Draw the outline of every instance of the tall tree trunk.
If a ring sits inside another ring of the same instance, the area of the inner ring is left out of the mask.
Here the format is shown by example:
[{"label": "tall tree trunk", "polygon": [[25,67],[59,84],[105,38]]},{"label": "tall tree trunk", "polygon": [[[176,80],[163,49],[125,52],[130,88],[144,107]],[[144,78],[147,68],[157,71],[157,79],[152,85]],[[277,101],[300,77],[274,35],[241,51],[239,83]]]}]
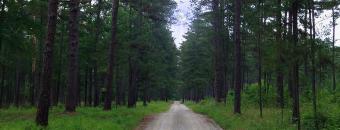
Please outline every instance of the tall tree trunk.
[{"label": "tall tree trunk", "polygon": [[[262,59],[261,48],[262,38],[261,40],[262,36],[261,34],[262,29],[257,29],[259,30],[258,35],[257,52],[258,50],[258,78],[259,94],[259,98],[260,96],[259,101],[260,115],[261,119],[263,117],[263,113],[262,108],[263,110],[262,93]],[[259,5],[258,7],[260,11],[260,15],[261,13],[259,20],[259,27],[262,28],[263,28],[263,5],[262,0],[259,1]]]},{"label": "tall tree trunk", "polygon": [[277,28],[276,41],[277,39],[277,66],[276,70],[277,72],[276,77],[277,95],[277,101],[278,105],[282,110],[284,106],[284,101],[283,76],[283,67],[282,46],[282,28],[281,17],[282,19],[281,10],[281,0],[277,0],[277,12],[276,16]]},{"label": "tall tree trunk", "polygon": [[[40,94],[42,90],[41,84],[42,82],[43,69],[41,69],[44,65],[44,52],[45,50],[44,45],[46,42],[44,38],[45,36],[46,38],[45,34],[41,33],[39,34],[41,35],[37,35],[38,37],[39,43],[37,46],[38,50],[37,61],[37,68],[41,68],[36,70],[36,75],[34,81],[35,79],[35,85],[34,102],[37,103],[38,103],[40,99],[39,98]],[[42,26],[48,26],[48,16],[47,19],[45,17],[46,13],[48,15],[48,12],[45,12],[45,7],[42,3],[40,6],[39,14],[40,18],[39,23]],[[44,32],[44,28],[40,28],[39,30],[40,32]],[[55,17],[58,17],[58,14],[56,14],[57,16]]]},{"label": "tall tree trunk", "polygon": [[2,108],[4,99],[5,99],[4,93],[5,89],[4,90],[5,86],[5,78],[6,70],[4,66],[1,66],[2,71],[1,72],[1,77],[0,92],[0,108]]},{"label": "tall tree trunk", "polygon": [[[221,11],[219,12],[220,16],[219,15],[220,21],[219,19],[221,26],[221,32],[220,36],[222,40],[222,47],[221,47],[223,55],[222,60],[223,58],[223,67],[222,71],[224,72],[222,77],[224,77],[224,83],[222,92],[223,98],[224,103],[226,103],[229,90],[228,80],[229,80],[228,76],[229,72],[228,70],[229,68],[228,63],[230,63],[229,58],[228,60],[229,54],[228,50],[229,36],[229,31],[230,30],[226,29],[227,25],[225,25],[225,20],[224,20],[226,16],[225,13],[226,4],[226,0],[221,0],[219,10]],[[227,39],[226,39],[222,37],[227,37]]]},{"label": "tall tree trunk", "polygon": [[[4,86],[5,80],[5,67],[6,66],[2,65],[0,66],[2,71],[1,74],[0,95],[0,108],[2,107],[3,99],[5,99],[4,95],[5,85]],[[5,10],[5,7],[6,1],[4,0],[2,2],[0,14],[0,19],[3,19],[4,15],[3,14]],[[2,41],[2,37],[4,36],[0,35],[0,56],[3,57],[4,57],[4,49]],[[3,20],[1,20],[0,23],[0,27],[3,28]],[[2,34],[2,29],[0,29],[0,34]]]},{"label": "tall tree trunk", "polygon": [[98,81],[97,75],[98,77],[97,72],[97,64],[93,69],[93,81],[94,93],[93,106],[96,107],[99,105],[99,95],[100,97],[99,92],[99,88],[97,80]]},{"label": "tall tree trunk", "polygon": [[[260,114],[261,119],[262,117],[262,110],[263,106],[262,97],[262,69],[261,54],[260,44],[259,46],[260,42],[260,39],[258,42],[257,49],[258,47],[258,81],[259,91],[258,89],[259,93],[259,100]],[[261,38],[260,35],[259,38]]]},{"label": "tall tree trunk", "polygon": [[317,114],[317,107],[316,88],[316,73],[315,56],[315,37],[316,33],[315,35],[315,25],[314,6],[314,0],[309,1],[311,9],[310,14],[310,24],[311,22],[310,31],[312,33],[310,33],[312,41],[311,49],[311,53],[312,71],[312,97],[313,110],[314,116],[314,121],[315,129],[319,129]]},{"label": "tall tree trunk", "polygon": [[[0,19],[4,19],[4,17],[5,7],[7,3],[6,0],[2,0],[2,3],[0,9],[1,7],[0,15]],[[0,48],[1,47],[0,51],[2,52],[3,51],[3,47],[2,44],[3,46],[2,40],[3,36],[1,35],[0,35]],[[1,20],[0,23],[0,27],[3,27],[3,20]],[[0,29],[0,34],[1,34],[2,34],[2,29]]]},{"label": "tall tree trunk", "polygon": [[8,77],[10,78],[7,78],[7,82],[5,87],[7,88],[6,95],[6,106],[7,106],[11,105],[9,104],[12,103],[12,87],[9,87],[15,85],[13,84],[12,84],[10,76],[11,78],[12,76],[9,72]]},{"label": "tall tree trunk", "polygon": [[221,4],[220,0],[213,0],[212,3],[213,12],[214,17],[213,19],[214,39],[214,47],[215,67],[215,82],[214,86],[215,90],[215,100],[218,102],[224,102],[226,97],[224,89],[225,86],[226,88],[225,65],[225,57],[223,51],[224,53],[222,34],[222,27],[223,21],[222,21],[220,8]]},{"label": "tall tree trunk", "polygon": [[76,98],[76,106],[81,106],[81,90],[80,86],[81,82],[81,75],[80,70],[78,67],[77,76],[78,74],[77,86],[77,90],[76,95],[77,93]]},{"label": "tall tree trunk", "polygon": [[[288,90],[291,98],[293,98],[293,83],[292,68],[293,68],[291,64],[293,63],[291,62],[289,62],[288,65]],[[292,8],[289,8],[288,14],[289,14],[288,18],[288,22],[287,24],[288,28],[287,33],[288,41],[291,42],[292,40],[292,30],[293,26],[292,25],[293,23]],[[291,48],[291,44],[287,44],[287,48]],[[289,52],[292,53],[292,51]]]},{"label": "tall tree trunk", "polygon": [[117,65],[115,71],[116,69],[116,94],[115,92],[116,98],[115,97],[116,101],[115,101],[117,106],[123,105],[122,102],[122,98],[121,96],[123,92],[122,89],[122,78],[120,70],[118,66]]},{"label": "tall tree trunk", "polygon": [[[100,17],[102,2],[102,0],[98,0],[97,7],[96,15],[96,19],[95,24],[97,27],[95,30],[94,49],[93,47],[94,51],[95,56],[97,52],[97,44],[99,44],[99,39],[101,28],[101,21]],[[98,59],[94,58],[94,68],[93,66],[94,70],[93,75],[94,76],[93,78],[94,82],[93,80],[94,94],[94,105],[95,107],[99,105],[99,90],[97,74],[97,60]]]},{"label": "tall tree trunk", "polygon": [[[37,59],[38,50],[37,45],[37,40],[35,35],[33,35],[32,38],[32,49],[33,47],[32,56],[32,61],[31,76],[30,80],[29,97],[29,101],[32,106],[34,106],[35,102],[34,104],[34,93],[36,82],[35,84],[36,80],[35,81],[36,77],[35,78],[37,71],[36,73]],[[35,18],[34,16],[34,20],[35,22]]]},{"label": "tall tree trunk", "polygon": [[88,86],[89,87],[88,94],[88,105],[91,106],[93,105],[93,72],[92,68],[89,68],[88,70],[89,74],[88,72],[89,76],[88,74],[89,79]]},{"label": "tall tree trunk", "polygon": [[241,20],[240,15],[241,17],[241,1],[239,0],[235,0],[235,23],[234,27],[235,45],[235,54],[236,58],[235,67],[235,89],[234,108],[234,113],[236,113],[240,114],[241,112],[241,74],[242,70],[241,65],[241,57],[242,59],[241,52],[241,34],[240,30]]},{"label": "tall tree trunk", "polygon": [[79,0],[71,0],[69,4],[70,8],[69,21],[69,44],[68,49],[69,47],[68,58],[69,61],[68,66],[68,76],[67,85],[68,89],[65,107],[65,111],[68,112],[75,112],[76,110],[77,101],[78,99],[77,94],[79,82],[79,74],[78,76],[79,67],[78,58],[79,58],[78,54],[79,48],[79,12],[80,14],[79,7]]},{"label": "tall tree trunk", "polygon": [[109,64],[107,69],[106,88],[106,93],[104,105],[104,110],[111,110],[112,98],[112,93],[113,71],[115,63],[115,53],[117,41],[116,37],[117,29],[117,20],[118,14],[119,0],[112,0],[112,23],[111,42],[109,52]]},{"label": "tall tree trunk", "polygon": [[[336,21],[335,10],[336,6],[332,8],[332,12],[333,20],[332,18],[333,32],[333,38],[332,45],[333,43],[332,47],[333,45],[332,50],[332,71],[333,79],[332,77],[333,81],[333,89],[335,92],[336,88],[336,76],[335,72],[336,73],[335,58],[335,34],[336,30],[335,32]],[[335,0],[332,1],[335,3]]]},{"label": "tall tree trunk", "polygon": [[88,69],[86,68],[84,72],[85,73],[84,80],[84,101],[86,107],[88,104],[88,80],[87,82],[88,78]]},{"label": "tall tree trunk", "polygon": [[299,98],[299,76],[298,69],[299,71],[298,59],[296,58],[295,57],[298,56],[297,50],[298,38],[298,14],[299,4],[299,0],[294,0],[292,4],[292,22],[293,32],[292,34],[293,46],[292,46],[294,57],[291,58],[293,58],[292,71],[292,78],[293,96],[293,122],[296,123],[297,123],[298,127],[299,130],[301,129],[300,124],[300,117]]},{"label": "tall tree trunk", "polygon": [[144,85],[143,90],[143,106],[147,106],[147,102],[148,88],[148,80],[144,81],[143,87]]},{"label": "tall tree trunk", "polygon": [[[134,57],[129,57],[129,80],[128,97],[128,107],[131,108],[136,106],[137,92],[137,66],[135,62],[138,60]],[[162,94],[163,96],[166,94]]]},{"label": "tall tree trunk", "polygon": [[22,78],[21,74],[20,67],[17,67],[16,72],[15,76],[16,75],[15,87],[15,91],[14,104],[16,107],[19,107],[20,101],[20,97],[21,93],[20,93],[22,85],[21,87],[21,76]]},{"label": "tall tree trunk", "polygon": [[63,43],[64,45],[64,37],[65,29],[64,31],[65,26],[64,22],[61,22],[62,26],[61,27],[60,41],[61,41],[59,44],[59,52],[58,56],[59,54],[58,66],[59,68],[57,72],[57,77],[56,92],[54,97],[54,101],[53,102],[55,106],[58,105],[58,104],[60,100],[60,96],[62,92],[63,94],[62,89],[63,91],[62,86],[63,88],[62,81],[61,77],[62,79],[63,62],[63,55],[64,51],[63,53],[64,48]]},{"label": "tall tree trunk", "polygon": [[47,33],[47,37],[45,43],[45,47],[44,52],[42,77],[43,79],[41,83],[41,93],[39,99],[37,112],[36,119],[36,123],[39,125],[43,126],[47,126],[48,124],[48,117],[50,101],[50,84],[52,76],[52,70],[53,46],[55,38],[56,28],[57,14],[58,4],[58,0],[49,0],[48,5],[48,16]]},{"label": "tall tree trunk", "polygon": [[36,76],[36,72],[32,72],[31,77],[32,75],[31,80],[31,85],[29,91],[29,95],[28,99],[29,97],[29,102],[31,106],[35,106],[35,91],[36,85],[35,87],[36,83],[36,79],[35,81],[36,77],[34,76]]}]

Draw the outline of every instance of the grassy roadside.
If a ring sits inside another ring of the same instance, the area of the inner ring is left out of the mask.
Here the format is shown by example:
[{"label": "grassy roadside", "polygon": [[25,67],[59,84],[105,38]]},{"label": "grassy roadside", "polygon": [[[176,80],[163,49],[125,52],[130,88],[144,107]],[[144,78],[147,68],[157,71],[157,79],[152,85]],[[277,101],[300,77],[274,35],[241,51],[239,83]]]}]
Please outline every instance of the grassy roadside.
[{"label": "grassy roadside", "polygon": [[[263,96],[263,118],[260,118],[259,107],[258,103],[259,99],[258,92],[258,88],[257,84],[251,84],[243,90],[242,101],[242,115],[235,115],[233,112],[233,98],[232,91],[228,97],[227,104],[218,104],[212,99],[206,99],[198,103],[186,102],[185,104],[194,111],[201,114],[206,115],[211,118],[224,129],[233,130],[277,130],[275,129],[284,130],[295,130],[297,127],[291,124],[291,98],[289,97],[289,93],[286,86],[285,93],[285,107],[283,110],[283,115],[280,108],[276,107],[276,87],[270,86],[268,91]],[[317,91],[317,120],[321,129],[330,130],[340,130],[340,88],[335,92],[329,89],[330,84],[324,84],[323,89],[319,88]],[[300,92],[300,106],[301,128],[305,130],[312,130],[316,128],[314,124],[315,118],[312,107],[311,96],[312,91],[308,89]],[[340,87],[340,84],[336,85]]]},{"label": "grassy roadside", "polygon": [[[152,102],[146,107],[144,107],[139,103],[136,108],[129,109],[125,107],[114,108],[110,111],[105,112],[101,108],[81,107],[77,109],[77,113],[71,115],[67,115],[63,113],[64,109],[63,107],[54,107],[50,112],[50,118],[49,125],[46,129],[57,130],[110,130],[131,130],[135,128],[143,118],[144,116],[152,114],[159,113],[165,111],[170,107],[170,103],[162,102]],[[34,108],[12,108],[8,109],[0,109],[0,130],[31,130],[40,129],[35,125],[34,121],[36,109]]]},{"label": "grassy roadside", "polygon": [[242,106],[242,115],[234,115],[233,110],[232,101],[226,105],[220,104],[215,103],[214,101],[209,99],[210,100],[205,100],[199,103],[187,102],[185,104],[194,111],[201,114],[206,115],[212,119],[224,129],[233,130],[273,130],[277,129],[284,130],[294,130],[295,127],[289,123],[288,115],[290,115],[285,109],[284,113],[283,120],[282,119],[281,110],[276,108],[263,108],[263,118],[260,118],[258,108],[247,106]]}]

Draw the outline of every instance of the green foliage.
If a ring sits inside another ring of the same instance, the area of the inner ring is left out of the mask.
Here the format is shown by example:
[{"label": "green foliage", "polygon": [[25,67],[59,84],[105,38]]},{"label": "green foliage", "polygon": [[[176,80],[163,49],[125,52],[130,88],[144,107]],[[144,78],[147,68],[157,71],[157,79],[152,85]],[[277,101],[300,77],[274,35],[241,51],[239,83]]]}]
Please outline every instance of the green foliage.
[{"label": "green foliage", "polygon": [[[78,108],[76,113],[68,114],[63,113],[65,109],[61,106],[51,108],[49,126],[45,129],[56,130],[109,130],[107,129],[116,130],[133,130],[140,122],[145,116],[162,112],[167,110],[170,104],[166,102],[152,102],[146,107],[142,106],[142,103],[138,103],[136,108],[130,109],[125,107],[121,107],[115,108],[110,111],[103,111],[101,107],[94,108],[88,107],[82,107]],[[36,110],[35,108],[11,108],[4,110],[0,110],[0,130],[34,130],[39,129],[34,122],[34,118]]]},{"label": "green foliage", "polygon": [[[242,115],[237,115],[233,114],[233,99],[229,98],[226,105],[222,104],[217,104],[211,99],[206,99],[196,104],[192,102],[185,103],[196,112],[201,113],[208,116],[213,119],[222,127],[226,129],[251,129],[249,130],[256,129],[266,130],[279,129],[294,129],[297,127],[291,124],[291,100],[287,88],[285,91],[285,107],[282,112],[281,109],[275,106],[276,99],[275,92],[276,89],[271,86],[268,93],[263,89],[263,100],[264,104],[263,113],[263,118],[260,118],[259,112],[260,112],[258,103],[259,101],[259,97],[258,93],[259,89],[257,84],[251,84],[247,85],[243,92],[242,99]],[[317,119],[320,128],[329,130],[333,130],[340,129],[339,120],[340,122],[340,102],[339,97],[340,93],[338,90],[336,93],[327,89],[319,89],[317,93]],[[313,112],[311,98],[311,93],[307,93],[307,95],[302,95],[300,101],[301,121],[302,129],[309,130],[315,129],[314,121],[315,117]]]},{"label": "green foliage", "polygon": [[[270,107],[274,107],[278,104],[276,104],[277,98],[277,92],[276,94],[277,88],[271,84],[266,84],[262,83],[262,101],[264,106]],[[254,84],[246,84],[244,89],[242,95],[244,98],[244,102],[247,104],[258,105],[260,99],[259,90],[260,92],[259,87],[257,83],[252,83]],[[290,100],[289,93],[286,85],[284,88],[284,97],[285,101],[284,104],[289,104],[289,98]]]},{"label": "green foliage", "polygon": [[[145,88],[142,83],[147,82],[149,85],[147,93],[153,93],[150,99],[168,98],[172,97],[176,80],[177,64],[178,60],[177,58],[178,52],[168,26],[172,20],[172,16],[176,3],[172,0],[143,0],[143,4],[136,1],[121,1],[119,9],[117,26],[117,46],[115,52],[115,82],[119,81],[121,85],[114,83],[114,87],[128,88],[129,66],[129,58],[133,57],[140,73],[138,75],[138,88]],[[47,19],[47,1],[35,0],[7,0],[1,1],[0,16],[0,77],[4,77],[2,80],[0,90],[1,96],[7,96],[6,98],[0,97],[2,104],[9,105],[13,103],[14,95],[20,95],[22,105],[32,98],[32,103],[38,96],[38,89],[40,77],[42,69],[44,42]],[[90,81],[89,74],[93,75],[93,81],[90,83],[96,83],[100,91],[106,85],[104,84],[108,62],[108,49],[111,42],[111,24],[112,20],[111,7],[112,1],[102,0],[99,11],[98,0],[80,2],[79,31],[79,74],[80,96],[85,98],[85,93],[89,94],[91,90],[89,88]],[[53,73],[51,82],[55,84],[51,92],[53,96],[59,94],[58,102],[63,102],[66,94],[65,88],[67,79],[68,49],[68,30],[69,6],[67,2],[60,2],[58,6],[59,7],[55,40],[53,51]],[[21,83],[19,92],[15,92],[16,81]],[[25,78],[16,79],[18,74]],[[100,14],[99,20],[96,13]],[[100,93],[100,99],[104,96]],[[127,88],[121,91],[126,92]]]},{"label": "green foliage", "polygon": [[[340,124],[338,123],[340,120],[340,103],[339,96],[340,92],[339,91],[335,93],[326,89],[320,89],[320,91],[318,91],[317,99],[317,111],[316,118],[320,125],[320,128],[331,130],[340,129]],[[312,109],[310,101],[307,101],[303,103],[302,114],[302,121],[304,128],[309,129],[315,129],[314,122],[315,117],[313,112]]]},{"label": "green foliage", "polygon": [[[194,20],[192,24],[192,28],[187,34],[186,38],[187,40],[183,42],[181,48],[180,47],[181,53],[180,57],[181,59],[179,64],[180,66],[180,76],[182,81],[181,88],[181,92],[186,94],[191,93],[196,93],[196,99],[198,95],[201,98],[203,98],[205,88],[211,84],[213,76],[212,75],[213,69],[212,65],[213,61],[212,54],[212,43],[210,43],[211,37],[211,32],[206,30],[212,29],[206,23],[206,19],[202,18],[197,18],[199,19]],[[191,97],[192,99],[194,95],[186,95]]]}]

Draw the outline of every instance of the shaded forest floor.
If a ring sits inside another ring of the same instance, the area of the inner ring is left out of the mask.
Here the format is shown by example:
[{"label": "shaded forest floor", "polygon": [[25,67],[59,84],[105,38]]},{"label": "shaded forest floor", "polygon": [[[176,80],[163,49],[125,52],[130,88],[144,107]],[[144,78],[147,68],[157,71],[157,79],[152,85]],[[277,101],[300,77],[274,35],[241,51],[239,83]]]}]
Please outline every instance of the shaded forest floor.
[{"label": "shaded forest floor", "polygon": [[[142,104],[138,103],[137,107],[129,109],[125,107],[114,108],[110,111],[104,112],[101,107],[96,108],[90,107],[81,107],[77,108],[77,112],[71,115],[62,113],[64,112],[64,106],[53,107],[50,112],[50,118],[49,125],[47,129],[56,130],[120,130],[133,130],[145,116],[162,112],[167,111],[171,103],[161,102],[152,102],[146,107],[142,106]],[[0,130],[31,130],[39,129],[34,122],[36,110],[35,108],[13,108],[6,109],[0,109]]]},{"label": "shaded forest floor", "polygon": [[[228,97],[227,105],[215,103],[213,99],[206,99],[198,103],[190,102],[185,102],[185,104],[195,112],[200,113],[206,115],[212,119],[224,129],[233,130],[273,130],[277,129],[288,130],[295,130],[297,127],[291,124],[291,108],[289,99],[287,94],[286,97],[286,105],[284,109],[282,115],[282,110],[274,105],[275,99],[275,89],[269,90],[269,94],[264,96],[263,118],[260,117],[260,112],[258,102],[257,90],[256,85],[252,85],[243,93],[242,98],[242,115],[235,115],[233,112],[233,97],[232,92]],[[326,90],[318,91],[318,120],[321,128],[324,129],[334,130],[335,129],[340,129],[340,91],[333,93]],[[312,110],[312,104],[310,98],[310,92],[306,91],[301,95],[300,105],[301,119],[301,123],[302,129],[310,130],[314,129],[314,118]]]}]

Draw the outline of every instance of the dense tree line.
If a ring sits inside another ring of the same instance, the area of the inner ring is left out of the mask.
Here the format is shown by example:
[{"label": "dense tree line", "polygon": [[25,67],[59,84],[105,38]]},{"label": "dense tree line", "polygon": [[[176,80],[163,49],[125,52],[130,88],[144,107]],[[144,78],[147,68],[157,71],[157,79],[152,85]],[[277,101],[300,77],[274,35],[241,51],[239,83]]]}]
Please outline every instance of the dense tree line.
[{"label": "dense tree line", "polygon": [[[292,122],[297,124],[299,130],[301,117],[300,112],[300,96],[309,96],[313,107],[315,129],[319,129],[317,109],[318,100],[317,95],[319,89],[328,90],[335,93],[337,89],[337,76],[339,76],[339,61],[337,54],[339,48],[335,46],[335,32],[336,20],[339,16],[339,1],[289,0],[285,1],[279,0],[259,0],[255,1],[221,0],[214,0],[210,1],[200,0],[196,0],[193,4],[195,8],[194,13],[195,16],[189,31],[186,35],[187,40],[183,42],[181,49],[180,70],[180,76],[182,81],[180,85],[183,99],[198,101],[208,97],[213,97],[216,102],[225,103],[231,95],[235,96],[233,100],[235,113],[241,113],[241,96],[244,90],[252,83],[257,83],[258,89],[258,101],[261,118],[264,104],[265,96],[272,85],[275,90],[276,101],[271,103],[282,109],[290,107],[292,111]],[[327,34],[316,32],[316,18],[324,12],[331,12],[332,23],[326,27],[333,31]],[[326,84],[331,84],[330,88],[322,87]],[[321,36],[326,36],[326,39],[322,39]]]},{"label": "dense tree line", "polygon": [[68,1],[50,0],[46,1],[36,0],[21,0],[17,1],[7,0],[1,0],[0,40],[1,54],[1,69],[0,108],[6,108],[12,105],[17,107],[26,106],[39,106],[36,120],[39,125],[48,125],[48,111],[50,106],[65,105],[65,112],[75,112],[78,106],[104,106],[104,110],[110,110],[114,100],[114,105],[127,105],[134,108],[138,100],[143,100],[145,105],[152,100],[167,100],[173,97],[174,90],[171,86],[175,87],[178,53],[169,29],[169,23],[173,20],[172,16],[176,3],[171,0],[158,1],[154,0],[123,1],[91,0],[87,1],[73,0]]},{"label": "dense tree line", "polygon": [[[212,98],[219,103],[228,103],[233,100],[235,114],[242,114],[241,107],[246,90],[256,84],[256,103],[259,107],[261,118],[263,107],[272,106],[282,109],[290,108],[292,123],[296,124],[298,129],[301,129],[301,116],[300,111],[301,97],[310,102],[313,113],[313,128],[320,129],[323,125],[319,123],[322,117],[318,111],[318,91],[329,91],[336,96],[339,92],[337,88],[340,64],[338,56],[339,48],[335,46],[335,32],[336,21],[339,17],[339,2],[335,0],[322,1],[308,0],[258,0],[252,1],[230,0],[192,0],[194,18],[182,44],[178,51],[174,43],[169,26],[173,21],[173,15],[176,4],[173,0],[89,0],[85,1],[79,0],[62,1],[58,0],[0,0],[0,108],[31,106],[37,106],[37,112],[36,121],[38,125],[48,126],[48,115],[50,107],[60,105],[65,106],[65,112],[74,113],[79,106],[101,107],[105,110],[111,110],[113,105],[120,106],[135,107],[138,101],[143,101],[143,105],[147,105],[151,100],[167,100],[180,97],[184,100],[192,100],[198,102],[206,98]],[[329,28],[328,32],[322,33],[318,32],[316,20],[323,12],[331,12],[332,23],[323,28]],[[269,97],[269,92],[274,89],[274,97]]]}]

